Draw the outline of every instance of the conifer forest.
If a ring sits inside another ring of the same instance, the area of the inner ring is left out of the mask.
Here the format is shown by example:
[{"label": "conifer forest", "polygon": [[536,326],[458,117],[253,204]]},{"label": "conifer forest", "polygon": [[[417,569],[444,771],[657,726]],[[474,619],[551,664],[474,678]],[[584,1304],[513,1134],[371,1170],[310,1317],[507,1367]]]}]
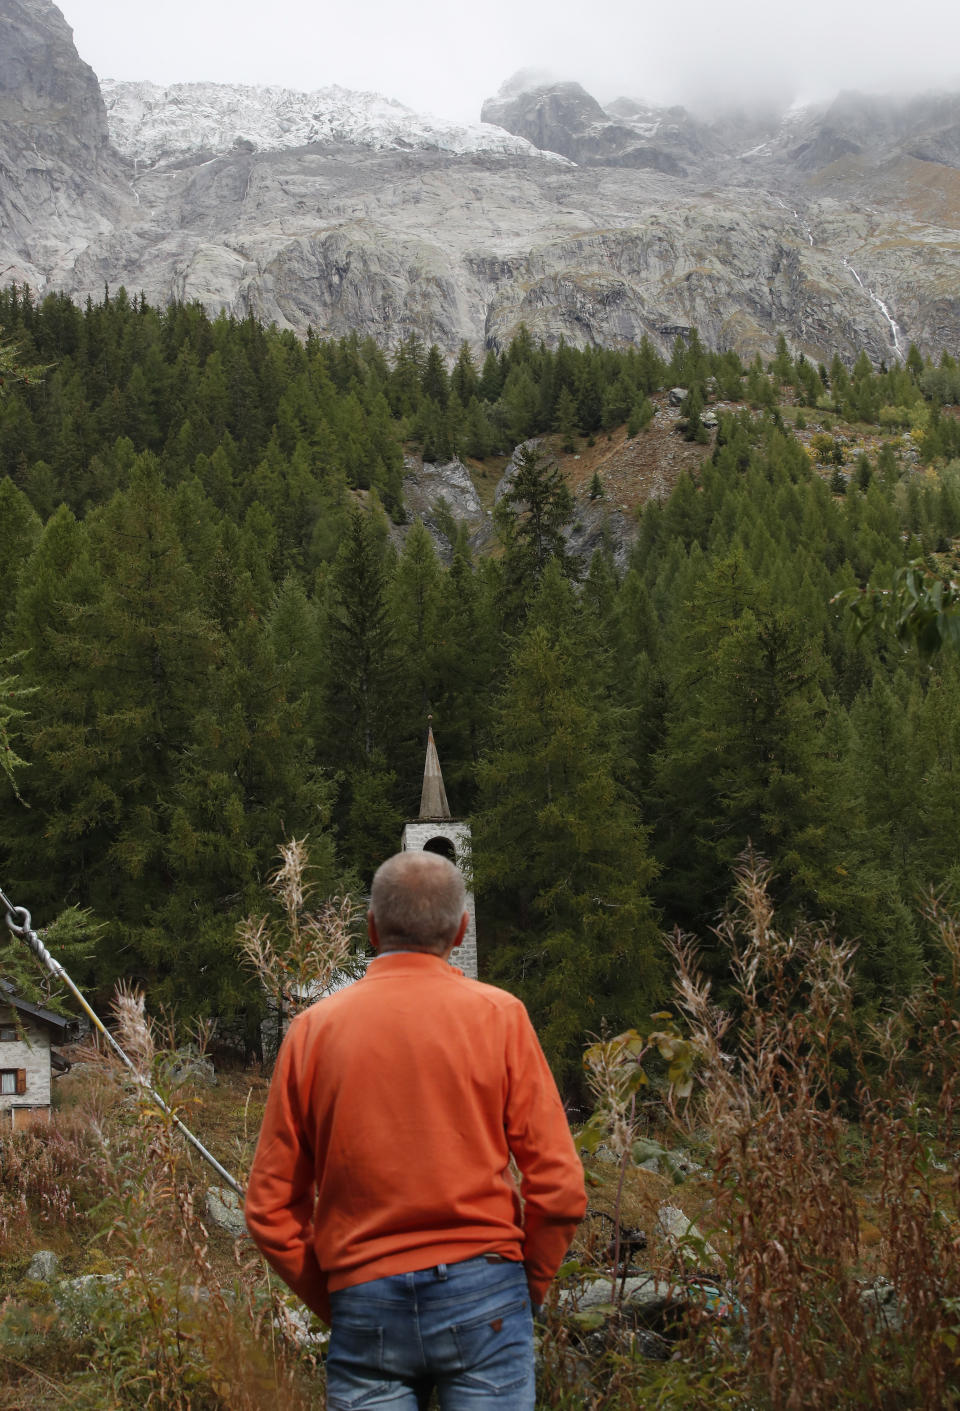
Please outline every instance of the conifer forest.
[{"label": "conifer forest", "polygon": [[[0,331],[20,370],[0,387],[0,740],[0,885],[45,928],[59,918],[72,975],[101,1000],[123,976],[183,1020],[214,1015],[252,1055],[260,1032],[262,992],[238,956],[237,922],[264,907],[264,886],[283,838],[308,837],[318,894],[361,893],[419,805],[426,718],[431,713],[452,810],[472,823],[481,974],[525,1000],[562,1086],[574,1091],[589,1035],[622,1030],[669,1002],[670,969],[661,935],[677,927],[708,938],[732,895],[734,867],[748,845],[771,864],[779,924],[825,922],[856,945],[854,1009],[865,1024],[943,962],[923,896],[957,899],[960,878],[960,654],[880,627],[863,631],[838,593],[887,586],[911,562],[948,579],[960,537],[960,367],[951,355],[876,368],[866,357],[821,367],[781,346],[769,364],[679,338],[668,361],[651,346],[547,350],[524,334],[477,362],[465,346],[453,367],[411,335],[391,354],[355,337],[325,342],[175,304],[162,311],[120,290],[84,307],[14,287],[0,294]],[[644,438],[658,398],[674,385],[687,389],[681,435],[703,448],[702,468],[644,507],[626,570],[601,546],[585,564],[571,555],[563,534],[573,508],[557,459],[620,428]],[[496,505],[493,551],[475,553],[452,519],[445,543],[408,518],[403,498],[404,456],[498,466],[530,438],[511,488]],[[729,982],[722,950],[707,943],[704,962],[721,999]],[[718,428],[701,419],[716,404]]]}]

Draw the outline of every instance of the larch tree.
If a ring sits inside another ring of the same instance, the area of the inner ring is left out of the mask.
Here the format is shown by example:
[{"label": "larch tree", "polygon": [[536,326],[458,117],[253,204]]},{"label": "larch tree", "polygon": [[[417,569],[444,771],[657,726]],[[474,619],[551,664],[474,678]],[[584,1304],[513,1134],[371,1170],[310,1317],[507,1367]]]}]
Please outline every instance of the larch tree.
[{"label": "larch tree", "polygon": [[591,1032],[625,1027],[655,1003],[661,971],[658,929],[648,892],[655,873],[642,823],[619,783],[618,736],[578,629],[578,606],[556,562],[548,568],[530,620],[517,643],[495,712],[492,746],[479,765],[479,806],[474,822],[474,869],[494,947],[491,970],[526,1000],[556,1074],[568,1088],[576,1087],[582,1042]]}]

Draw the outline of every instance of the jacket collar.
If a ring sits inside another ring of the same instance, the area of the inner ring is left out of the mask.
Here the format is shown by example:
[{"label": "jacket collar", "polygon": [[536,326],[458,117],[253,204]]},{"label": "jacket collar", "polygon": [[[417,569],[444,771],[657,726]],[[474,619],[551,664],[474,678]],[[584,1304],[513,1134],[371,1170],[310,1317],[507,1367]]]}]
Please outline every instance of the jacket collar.
[{"label": "jacket collar", "polygon": [[365,978],[374,979],[401,976],[449,975],[453,977],[461,976],[462,972],[437,955],[424,952],[404,951],[387,951],[373,958],[368,965]]}]

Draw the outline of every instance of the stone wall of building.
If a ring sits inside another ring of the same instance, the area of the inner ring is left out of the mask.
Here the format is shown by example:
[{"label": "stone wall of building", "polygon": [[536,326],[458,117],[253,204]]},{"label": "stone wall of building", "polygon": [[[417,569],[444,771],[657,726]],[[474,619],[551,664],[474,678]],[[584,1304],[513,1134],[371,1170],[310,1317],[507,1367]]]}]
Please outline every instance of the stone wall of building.
[{"label": "stone wall of building", "polygon": [[[0,1070],[7,1071],[26,1070],[26,1091],[22,1094],[0,1094],[0,1112],[11,1112],[16,1109],[49,1109],[51,1094],[50,1034],[45,1025],[38,1024],[23,1014],[20,1025],[20,1035],[17,1039],[0,1041]],[[0,1023],[5,1028],[16,1023],[9,1010],[0,1011]]]},{"label": "stone wall of building", "polygon": [[[470,829],[468,824],[454,821],[418,821],[405,824],[401,844],[402,851],[423,851],[428,843],[436,839],[444,839],[451,843],[454,851],[454,860],[467,877],[469,871],[470,857]],[[461,944],[451,954],[450,963],[462,970],[464,974],[474,979],[478,978],[475,906],[473,894],[468,885],[466,897],[466,908],[469,918],[467,930]]]}]

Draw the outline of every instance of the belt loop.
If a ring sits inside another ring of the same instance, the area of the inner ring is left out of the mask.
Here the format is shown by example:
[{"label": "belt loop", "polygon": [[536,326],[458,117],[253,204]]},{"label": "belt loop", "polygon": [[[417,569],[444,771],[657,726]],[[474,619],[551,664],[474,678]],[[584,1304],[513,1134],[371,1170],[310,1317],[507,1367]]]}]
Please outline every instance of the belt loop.
[{"label": "belt loop", "polygon": [[440,1281],[446,1281],[448,1277],[448,1271],[447,1266],[444,1262],[435,1266],[435,1276]]}]

